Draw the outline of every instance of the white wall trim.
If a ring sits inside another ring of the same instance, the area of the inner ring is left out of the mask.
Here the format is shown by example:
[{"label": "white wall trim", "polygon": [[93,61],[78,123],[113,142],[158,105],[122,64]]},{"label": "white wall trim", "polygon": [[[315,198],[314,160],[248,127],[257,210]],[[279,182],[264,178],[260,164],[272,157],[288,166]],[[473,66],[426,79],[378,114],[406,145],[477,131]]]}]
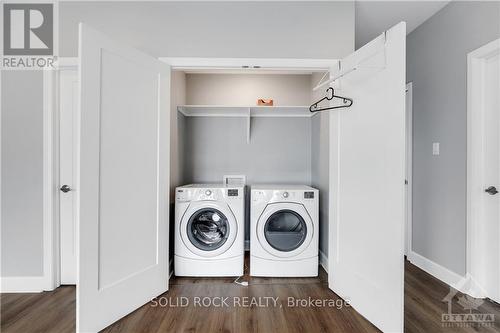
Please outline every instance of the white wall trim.
[{"label": "white wall trim", "polygon": [[467,223],[466,260],[466,270],[474,284],[471,288],[479,298],[486,296],[481,284],[487,283],[486,271],[481,266],[482,259],[486,254],[481,246],[484,231],[481,225],[481,221],[483,221],[483,204],[485,197],[478,189],[484,188],[484,170],[483,145],[486,133],[483,128],[484,110],[484,101],[483,97],[484,93],[484,73],[485,67],[484,63],[487,58],[500,52],[500,39],[497,39],[471,52],[467,56],[467,218]]},{"label": "white wall trim", "polygon": [[[2,182],[1,174],[2,176],[2,165],[1,161],[2,157],[2,137],[0,134],[0,220],[2,220],[3,222],[1,211],[2,213],[2,191],[3,193],[2,188],[1,186]],[[0,132],[2,128],[2,117],[3,113],[2,104],[4,103],[1,103],[2,99],[2,81],[3,83],[2,75],[3,71],[1,69],[0,71]],[[2,292],[2,290],[3,281],[0,275],[0,292]],[[2,229],[0,225],[0,239],[2,239]],[[2,269],[0,264],[0,274]],[[0,252],[1,250],[2,246],[0,244]]]},{"label": "white wall trim", "polygon": [[31,277],[27,276],[23,276],[19,277],[0,277],[0,293],[36,293],[41,292],[47,289],[47,278],[44,276],[35,276]]},{"label": "white wall trim", "polygon": [[299,71],[305,71],[309,70],[314,71],[328,70],[337,64],[338,60],[334,59],[295,59],[273,58],[210,58],[176,57],[159,57],[159,60],[163,61],[171,65],[173,70],[212,69],[242,69],[242,66],[250,66],[250,68],[246,68],[246,70],[252,70],[252,66],[260,66],[259,70],[266,69],[291,69]]},{"label": "white wall trim", "polygon": [[466,293],[461,283],[463,281],[464,277],[452,271],[429,259],[411,250],[408,254],[407,258],[411,263],[438,279],[452,287],[462,292]]},{"label": "white wall trim", "polygon": [[59,104],[59,69],[78,68],[78,58],[58,58],[57,69],[44,69],[43,74],[43,277],[15,277],[9,278],[5,281],[11,292],[22,291],[39,292],[46,290],[53,290],[60,285],[60,246],[59,223]]},{"label": "white wall trim", "polygon": [[[56,87],[57,83],[57,71],[53,70],[44,70],[43,73],[43,271],[44,283],[41,290],[54,290],[59,284],[58,278],[59,264],[58,223],[58,202],[57,175],[58,168],[57,163],[57,91]],[[36,280],[28,279],[26,281],[36,283]],[[26,286],[27,290],[33,287]]]},{"label": "white wall trim", "polygon": [[[296,59],[292,58],[288,59],[284,58],[208,58],[186,57],[159,57],[158,59],[169,64],[174,70],[187,70],[204,69],[208,70],[225,69],[242,69],[242,66],[260,66],[259,70],[273,69],[278,70],[283,70],[290,69],[294,71],[319,71],[328,70],[333,67],[338,63],[338,59]],[[78,66],[78,57],[60,57],[57,62],[57,69],[68,68],[74,68]],[[256,69],[249,68],[245,70],[251,71]]]},{"label": "white wall trim", "polygon": [[319,263],[323,268],[326,272],[327,274],[328,272],[328,255],[323,252],[324,251],[319,250]]},{"label": "white wall trim", "polygon": [[75,69],[78,67],[79,63],[79,58],[77,57],[59,57],[56,64],[57,69]]}]

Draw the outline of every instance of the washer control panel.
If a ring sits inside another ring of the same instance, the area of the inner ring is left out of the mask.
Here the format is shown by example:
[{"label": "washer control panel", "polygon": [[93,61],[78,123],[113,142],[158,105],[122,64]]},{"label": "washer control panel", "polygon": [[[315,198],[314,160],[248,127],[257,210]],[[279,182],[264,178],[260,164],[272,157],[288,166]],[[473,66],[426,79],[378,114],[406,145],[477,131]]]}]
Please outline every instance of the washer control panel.
[{"label": "washer control panel", "polygon": [[221,194],[220,196],[219,190],[209,189],[201,189],[197,191],[196,196],[195,196],[197,200],[216,200],[223,196]]},{"label": "washer control panel", "polygon": [[186,202],[200,200],[212,200],[214,201],[227,199],[238,200],[242,200],[244,196],[244,189],[238,187],[230,188],[232,187],[222,188],[207,188],[199,187],[195,188],[185,187],[181,187],[176,189],[175,195],[178,202]]},{"label": "washer control panel", "polygon": [[189,201],[190,200],[189,198],[188,191],[184,189],[177,189],[176,192],[176,201],[181,202]]}]

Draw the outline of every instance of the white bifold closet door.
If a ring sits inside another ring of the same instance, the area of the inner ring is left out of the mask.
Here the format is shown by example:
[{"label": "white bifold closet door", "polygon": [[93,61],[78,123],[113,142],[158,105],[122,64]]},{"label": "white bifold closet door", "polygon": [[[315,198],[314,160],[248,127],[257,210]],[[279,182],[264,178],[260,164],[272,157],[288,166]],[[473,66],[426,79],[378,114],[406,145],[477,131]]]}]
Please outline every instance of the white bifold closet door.
[{"label": "white bifold closet door", "polygon": [[349,301],[356,310],[384,332],[403,332],[404,268],[404,191],[405,169],[405,50],[406,28],[405,23],[400,23],[341,61],[341,70],[334,75],[357,68],[338,80],[336,93],[353,99],[353,107],[330,111],[330,196],[329,285],[332,290]]},{"label": "white bifold closet door", "polygon": [[97,332],[151,300],[168,289],[168,248],[169,158],[169,118],[170,70],[169,66],[149,56],[106,37],[82,23],[80,29],[81,135],[80,150],[78,257],[77,306],[77,332]]}]

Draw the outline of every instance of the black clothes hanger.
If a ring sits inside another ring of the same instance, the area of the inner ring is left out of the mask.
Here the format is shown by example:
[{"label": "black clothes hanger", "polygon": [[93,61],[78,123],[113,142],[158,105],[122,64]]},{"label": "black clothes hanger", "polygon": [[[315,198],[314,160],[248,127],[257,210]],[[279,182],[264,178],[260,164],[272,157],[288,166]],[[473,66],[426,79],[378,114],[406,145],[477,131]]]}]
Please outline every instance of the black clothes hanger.
[{"label": "black clothes hanger", "polygon": [[[329,87],[326,92],[327,92],[327,96],[324,97],[311,105],[309,109],[310,112],[316,112],[334,109],[350,107],[353,103],[353,100],[349,98],[341,96],[338,96],[334,94],[334,89],[331,87]],[[343,101],[343,105],[333,106],[318,109],[318,104],[325,100],[331,101],[330,100],[334,99],[335,98],[340,99]]]}]

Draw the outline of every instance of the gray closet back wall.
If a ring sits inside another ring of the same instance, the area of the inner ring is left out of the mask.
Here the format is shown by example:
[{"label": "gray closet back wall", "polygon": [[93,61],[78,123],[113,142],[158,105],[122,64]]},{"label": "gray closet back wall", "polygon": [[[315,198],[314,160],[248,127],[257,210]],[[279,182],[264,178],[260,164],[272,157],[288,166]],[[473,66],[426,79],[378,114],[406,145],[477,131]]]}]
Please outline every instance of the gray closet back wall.
[{"label": "gray closet back wall", "polygon": [[311,184],[311,118],[252,118],[250,143],[246,142],[247,118],[201,117],[193,117],[189,118],[185,117],[183,134],[184,150],[184,179],[189,183],[222,182],[223,175],[246,175],[248,184],[264,183]]}]

